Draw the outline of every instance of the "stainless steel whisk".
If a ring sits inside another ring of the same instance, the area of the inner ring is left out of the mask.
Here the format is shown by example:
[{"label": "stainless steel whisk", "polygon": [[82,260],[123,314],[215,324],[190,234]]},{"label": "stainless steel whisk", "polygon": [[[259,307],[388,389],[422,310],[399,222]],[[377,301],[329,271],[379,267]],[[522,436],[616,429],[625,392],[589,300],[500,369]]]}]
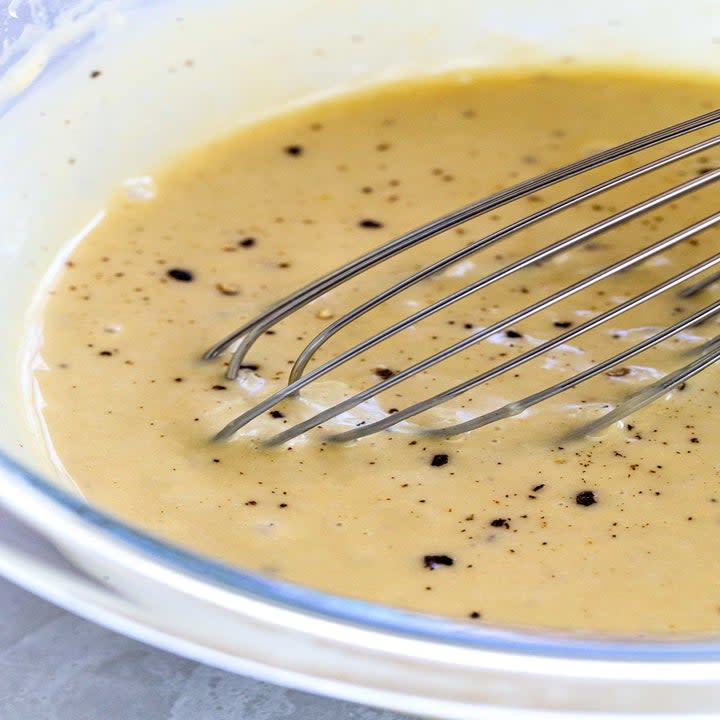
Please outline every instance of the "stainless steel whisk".
[{"label": "stainless steel whisk", "polygon": [[[392,297],[449,266],[525,228],[599,194],[720,144],[720,135],[715,135],[618,175],[543,208],[469,244],[409,276],[338,318],[306,345],[291,369],[288,385],[232,420],[216,436],[217,440],[227,439],[243,426],[314,381],[386,339],[505,277],[597,236],[633,218],[671,202],[720,178],[720,167],[712,169],[544,247],[494,271],[401,320],[305,373],[306,367],[319,348],[344,327]],[[226,373],[228,379],[236,379],[247,353],[267,330],[322,295],[384,261],[443,232],[511,202],[634,153],[720,123],[720,108],[607,150],[515,185],[446,215],[386,243],[306,285],[218,342],[204,354],[204,359],[214,359],[237,343]],[[720,198],[718,211],[482,329],[268,439],[268,444],[279,445],[325,422],[421,372],[604,279],[628,269],[720,223]],[[525,352],[440,393],[351,430],[328,436],[330,440],[349,441],[383,430],[456,397],[547,352],[672,289],[720,264],[719,252],[663,282]],[[596,375],[603,373],[694,325],[720,313],[720,299],[617,354],[547,388],[468,421],[421,431],[425,434],[448,436],[466,432],[517,414]],[[600,418],[578,430],[578,434],[588,434],[616,421],[655,400],[720,359],[720,334],[699,348],[696,358],[636,393]],[[679,291],[684,298],[694,294],[720,279],[719,271]]]}]

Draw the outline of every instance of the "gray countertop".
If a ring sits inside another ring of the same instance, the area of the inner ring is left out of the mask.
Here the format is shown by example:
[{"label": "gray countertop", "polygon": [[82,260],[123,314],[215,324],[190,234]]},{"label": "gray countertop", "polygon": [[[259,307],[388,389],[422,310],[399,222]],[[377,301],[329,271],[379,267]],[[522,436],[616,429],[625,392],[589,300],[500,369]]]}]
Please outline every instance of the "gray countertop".
[{"label": "gray countertop", "polygon": [[400,715],[357,705],[331,700],[254,681],[174,656],[107,630],[67,613],[0,578],[0,717],[4,720],[283,720],[404,720]]}]

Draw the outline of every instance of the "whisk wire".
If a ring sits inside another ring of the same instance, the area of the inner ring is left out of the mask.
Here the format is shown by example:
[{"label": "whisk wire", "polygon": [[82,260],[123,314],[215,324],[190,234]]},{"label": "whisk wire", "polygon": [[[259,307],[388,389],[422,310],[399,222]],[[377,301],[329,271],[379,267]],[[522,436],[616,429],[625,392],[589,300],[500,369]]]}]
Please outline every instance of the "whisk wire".
[{"label": "whisk wire", "polygon": [[[695,178],[588,227],[540,250],[530,254],[488,275],[393,325],[361,343],[354,346],[278,391],[234,419],[218,432],[215,440],[227,439],[249,422],[320,377],[393,335],[470,294],[497,281],[522,268],[527,267],[591,238],[604,231],[670,200],[710,182],[720,175],[720,169]],[[668,248],[704,228],[703,223],[698,223],[683,233],[673,235],[553,295],[540,303],[536,303],[412,366],[286,431],[278,442],[283,442],[313,426],[370,398],[448,358],[523,319],[605,278],[605,273],[614,274]]]},{"label": "whisk wire", "polygon": [[[703,170],[698,176],[644,200],[508,264],[421,309],[346,350],[305,374],[308,364],[320,348],[337,332],[395,295],[451,265],[523,229],[605,191],[720,144],[720,134],[676,151],[565,198],[472,242],[402,280],[341,316],[307,344],[293,365],[288,385],[232,420],[215,436],[218,440],[228,438],[253,419],[312,382],[383,341],[492,284],[530,266],[536,264],[720,179],[720,168]],[[580,174],[658,144],[720,122],[720,108],[533,178],[448,214],[388,242],[333,271],[293,293],[210,348],[203,357],[214,358],[237,343],[226,373],[229,378],[237,377],[244,358],[259,337],[276,324],[320,296],[382,262],[434,236],[503,205]],[[518,311],[281,432],[267,442],[273,445],[283,443],[535,314],[607,278],[634,266],[719,223],[720,213],[715,213],[618,261]],[[520,356],[476,376],[452,388],[370,424],[330,436],[336,440],[348,440],[368,435],[436,406],[595,327],[715,265],[720,258],[719,254]],[[717,302],[619,354],[549,388],[474,419],[425,432],[448,435],[467,431],[518,412],[599,373],[720,311]],[[682,377],[682,372],[701,372],[695,367],[705,368],[717,349],[711,344],[707,353],[670,376]],[[682,290],[684,298],[703,289],[720,277],[718,272]],[[605,417],[617,415],[617,408]]]}]

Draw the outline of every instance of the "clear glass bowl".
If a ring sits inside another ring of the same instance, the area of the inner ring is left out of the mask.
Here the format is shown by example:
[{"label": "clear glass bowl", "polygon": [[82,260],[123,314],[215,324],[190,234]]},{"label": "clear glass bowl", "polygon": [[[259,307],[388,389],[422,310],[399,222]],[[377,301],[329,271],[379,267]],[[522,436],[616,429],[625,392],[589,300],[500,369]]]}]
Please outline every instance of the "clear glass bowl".
[{"label": "clear glass bowl", "polygon": [[[165,543],[87,505],[52,467],[28,404],[33,388],[17,349],[29,347],[36,286],[52,267],[60,247],[93,225],[111,190],[122,179],[143,174],[184,149],[257,118],[311,98],[400,77],[466,68],[560,63],[633,64],[720,74],[720,11],[715,0],[687,0],[682,5],[664,0],[560,2],[451,0],[445,1],[317,0],[102,2],[13,2],[0,15],[0,266],[4,269],[0,300],[4,326],[0,347],[0,501],[35,533],[61,550],[57,556],[5,536],[0,545],[0,573],[71,610],[147,642],[228,669],[286,685],[417,714],[451,718],[630,717],[713,717],[720,704],[720,642],[717,638],[627,639],[470,625],[338,597],[246,573]],[[189,57],[194,60],[192,79],[177,70]],[[88,78],[95,69],[102,70],[102,84]]]}]

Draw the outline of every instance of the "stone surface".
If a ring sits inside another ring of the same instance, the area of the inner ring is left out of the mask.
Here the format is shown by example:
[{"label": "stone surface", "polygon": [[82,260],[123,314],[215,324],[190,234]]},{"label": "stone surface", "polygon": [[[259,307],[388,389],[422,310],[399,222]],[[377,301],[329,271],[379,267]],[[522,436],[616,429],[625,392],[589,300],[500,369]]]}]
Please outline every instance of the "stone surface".
[{"label": "stone surface", "polygon": [[254,681],[180,658],[129,639],[76,617],[18,588],[5,580],[0,580],[0,718],[11,720],[226,720],[405,720],[398,714],[314,696]]}]

